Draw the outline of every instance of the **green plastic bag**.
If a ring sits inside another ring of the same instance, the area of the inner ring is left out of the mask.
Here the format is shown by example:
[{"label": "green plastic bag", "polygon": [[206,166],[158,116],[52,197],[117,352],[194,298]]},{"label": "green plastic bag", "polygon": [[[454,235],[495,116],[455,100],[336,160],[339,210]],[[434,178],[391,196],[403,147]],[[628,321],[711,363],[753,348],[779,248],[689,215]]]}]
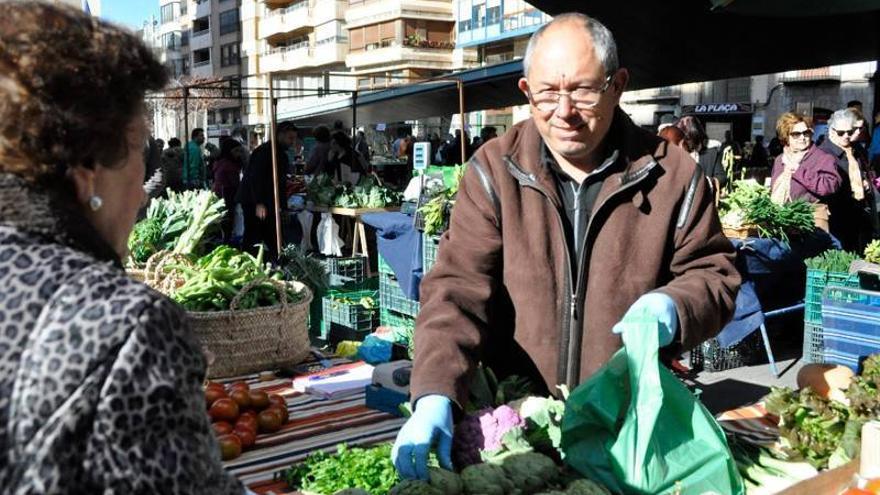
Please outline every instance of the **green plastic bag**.
[{"label": "green plastic bag", "polygon": [[566,462],[583,475],[602,483],[614,492],[628,494],[743,495],[744,488],[722,430],[713,417],[679,380],[658,361],[658,322],[640,317],[622,322],[624,347],[588,381],[576,389],[568,399],[562,426],[562,447]]}]

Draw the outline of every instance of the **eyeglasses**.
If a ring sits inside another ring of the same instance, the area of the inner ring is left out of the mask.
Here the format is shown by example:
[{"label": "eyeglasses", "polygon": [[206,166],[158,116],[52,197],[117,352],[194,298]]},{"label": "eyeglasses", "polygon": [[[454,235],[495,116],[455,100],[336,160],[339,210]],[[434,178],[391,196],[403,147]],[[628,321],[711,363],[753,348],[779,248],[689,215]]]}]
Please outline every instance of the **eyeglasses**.
[{"label": "eyeglasses", "polygon": [[842,137],[845,135],[850,137],[854,135],[858,132],[859,129],[858,129],[852,128],[854,129],[846,130],[847,131],[842,130],[832,129],[836,133],[838,137]]},{"label": "eyeglasses", "polygon": [[598,88],[578,88],[570,92],[548,91],[543,91],[536,93],[532,93],[529,89],[528,94],[532,104],[541,112],[550,112],[555,111],[558,107],[560,99],[564,96],[568,97],[572,106],[577,110],[591,110],[597,106],[602,94],[609,88],[615,72],[606,77],[604,84]]},{"label": "eyeglasses", "polygon": [[812,136],[814,132],[812,130],[808,129],[804,131],[792,131],[788,134],[790,138],[798,139],[802,137],[806,137],[808,138],[812,137]]}]

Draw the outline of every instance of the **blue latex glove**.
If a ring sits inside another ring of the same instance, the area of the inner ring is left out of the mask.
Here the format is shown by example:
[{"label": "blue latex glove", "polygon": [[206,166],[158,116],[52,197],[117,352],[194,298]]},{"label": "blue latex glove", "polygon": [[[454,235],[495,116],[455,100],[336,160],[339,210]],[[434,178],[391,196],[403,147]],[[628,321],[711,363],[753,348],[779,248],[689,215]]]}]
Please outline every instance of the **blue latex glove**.
[{"label": "blue latex glove", "polygon": [[[653,292],[644,295],[637,300],[629,309],[623,319],[625,320],[629,317],[635,317],[641,315],[646,315],[657,320],[659,332],[659,343],[661,347],[671,344],[678,329],[678,316],[674,301],[667,295],[657,292]],[[616,335],[622,333],[623,328],[620,324],[613,326],[613,331]]]},{"label": "blue latex glove", "polygon": [[451,454],[453,426],[451,400],[443,395],[427,395],[417,401],[415,411],[408,421],[404,425],[397,437],[391,453],[393,462],[402,479],[413,479],[428,480],[428,459],[431,448],[436,444],[438,459],[442,468],[452,470]]}]

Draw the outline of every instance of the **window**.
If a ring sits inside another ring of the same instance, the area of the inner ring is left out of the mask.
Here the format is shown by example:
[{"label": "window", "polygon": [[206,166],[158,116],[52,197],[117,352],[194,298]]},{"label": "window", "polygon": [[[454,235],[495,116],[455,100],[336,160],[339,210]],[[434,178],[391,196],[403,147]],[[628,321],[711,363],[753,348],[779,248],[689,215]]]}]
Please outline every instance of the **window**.
[{"label": "window", "polygon": [[185,31],[181,33],[180,42],[180,46],[183,47],[189,46],[190,37],[190,33],[189,31]]},{"label": "window", "polygon": [[239,31],[239,16],[238,9],[236,8],[225,12],[221,12],[219,16],[220,30],[220,35],[222,35]]},{"label": "window", "polygon": [[189,0],[183,0],[180,4],[180,14],[182,15],[186,15],[188,11],[188,4]]},{"label": "window", "polygon": [[181,32],[171,32],[163,35],[162,40],[162,46],[166,49],[172,50],[176,50],[182,45],[181,40]]},{"label": "window", "polygon": [[210,48],[206,48],[204,49],[196,50],[192,52],[193,60],[193,66],[201,66],[209,64],[211,59]]},{"label": "window", "polygon": [[501,22],[501,8],[502,7],[498,6],[488,8],[487,17],[487,24],[497,24]]},{"label": "window", "polygon": [[160,12],[161,23],[164,24],[172,22],[176,19],[175,15],[175,7],[179,4],[175,3],[171,3],[162,6]]},{"label": "window", "polygon": [[238,43],[229,43],[221,46],[221,67],[237,66],[240,62],[240,49]]}]

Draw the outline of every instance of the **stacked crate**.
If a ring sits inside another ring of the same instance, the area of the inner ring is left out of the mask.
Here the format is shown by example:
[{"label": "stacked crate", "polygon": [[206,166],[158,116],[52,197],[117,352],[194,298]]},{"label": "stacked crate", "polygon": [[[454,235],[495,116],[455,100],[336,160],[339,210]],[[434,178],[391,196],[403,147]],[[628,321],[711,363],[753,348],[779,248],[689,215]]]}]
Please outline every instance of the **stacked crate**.
[{"label": "stacked crate", "polygon": [[[367,268],[367,258],[362,256],[353,257],[330,257],[320,260],[327,272],[331,292],[338,291],[346,284],[360,285],[366,280]],[[315,294],[312,305],[310,316],[310,331],[317,344],[326,344],[330,339],[331,324],[323,307],[326,294]]]},{"label": "stacked crate", "polygon": [[823,363],[825,348],[823,329],[822,299],[824,290],[828,287],[840,287],[859,288],[859,279],[857,274],[850,274],[846,272],[829,272],[821,269],[807,269],[807,277],[805,299],[804,324],[803,361],[807,363]]},{"label": "stacked crate", "polygon": [[330,343],[334,344],[344,340],[362,341],[366,336],[373,332],[379,324],[379,309],[376,291],[366,290],[362,291],[337,292],[333,291],[323,298],[323,319]]},{"label": "stacked crate", "polygon": [[378,260],[380,305],[381,307],[380,322],[382,326],[393,329],[400,338],[397,340],[411,342],[416,320],[420,307],[419,302],[407,298],[402,290],[395,274],[381,255]]}]

